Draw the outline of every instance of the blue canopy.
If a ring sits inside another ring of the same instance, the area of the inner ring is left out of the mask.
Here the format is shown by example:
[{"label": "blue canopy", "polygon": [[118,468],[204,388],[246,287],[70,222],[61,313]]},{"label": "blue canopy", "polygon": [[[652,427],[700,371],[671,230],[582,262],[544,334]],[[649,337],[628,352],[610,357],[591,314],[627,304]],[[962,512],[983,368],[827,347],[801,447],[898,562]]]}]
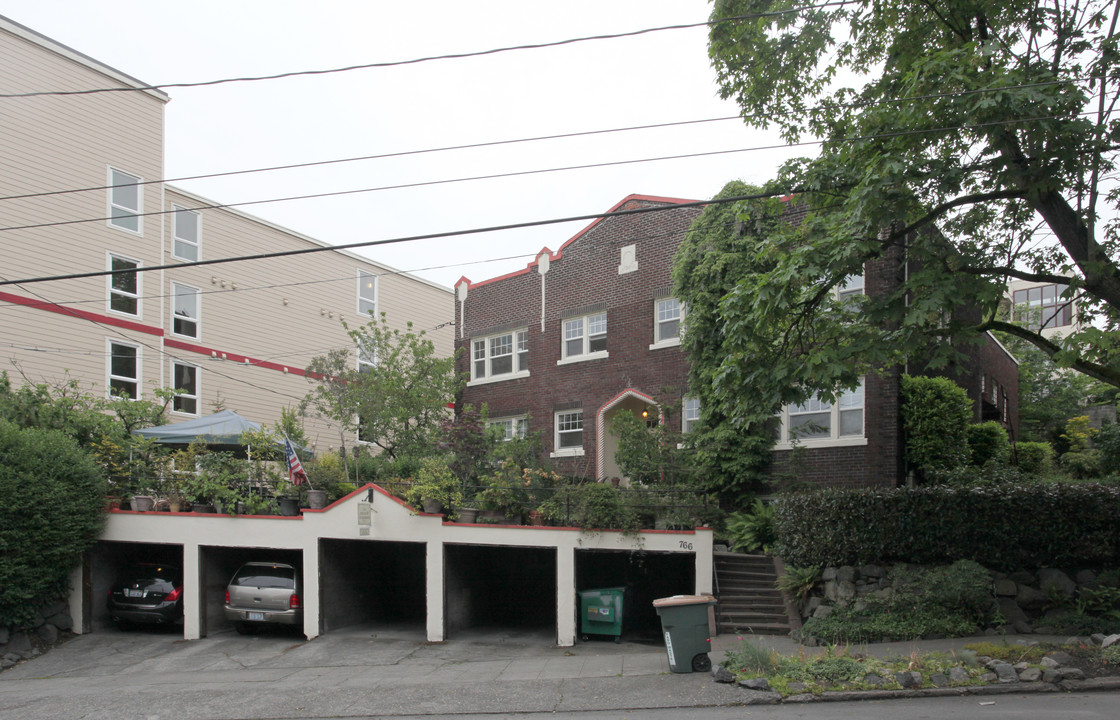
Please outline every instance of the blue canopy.
[{"label": "blue canopy", "polygon": [[224,410],[213,415],[171,424],[135,430],[133,434],[147,437],[164,444],[179,444],[186,445],[198,441],[209,446],[217,445],[234,446],[240,445],[240,436],[247,431],[259,431],[263,425],[249,420],[230,410]]}]

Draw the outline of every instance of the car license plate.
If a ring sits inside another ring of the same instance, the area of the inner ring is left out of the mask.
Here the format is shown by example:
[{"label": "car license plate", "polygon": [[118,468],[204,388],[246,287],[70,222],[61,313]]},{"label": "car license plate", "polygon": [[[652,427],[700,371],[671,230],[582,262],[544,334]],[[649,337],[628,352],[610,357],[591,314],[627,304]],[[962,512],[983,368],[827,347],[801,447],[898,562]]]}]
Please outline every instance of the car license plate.
[{"label": "car license plate", "polygon": [[124,591],[125,597],[136,598],[140,598],[144,597],[144,591],[139,589],[127,589],[127,587]]},{"label": "car license plate", "polygon": [[260,621],[264,621],[264,613],[260,612],[247,612],[248,620],[253,621],[253,620]]}]

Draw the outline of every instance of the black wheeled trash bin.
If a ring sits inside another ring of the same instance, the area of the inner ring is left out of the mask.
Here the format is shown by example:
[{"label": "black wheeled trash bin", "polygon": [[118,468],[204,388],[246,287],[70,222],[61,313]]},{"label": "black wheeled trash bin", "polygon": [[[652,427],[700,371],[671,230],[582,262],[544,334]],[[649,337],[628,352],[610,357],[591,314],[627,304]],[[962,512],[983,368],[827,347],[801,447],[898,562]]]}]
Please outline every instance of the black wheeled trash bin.
[{"label": "black wheeled trash bin", "polygon": [[654,600],[653,604],[661,620],[670,667],[673,673],[705,672],[711,669],[711,661],[708,654],[711,648],[709,624],[709,608],[717,602],[711,595],[678,595]]}]

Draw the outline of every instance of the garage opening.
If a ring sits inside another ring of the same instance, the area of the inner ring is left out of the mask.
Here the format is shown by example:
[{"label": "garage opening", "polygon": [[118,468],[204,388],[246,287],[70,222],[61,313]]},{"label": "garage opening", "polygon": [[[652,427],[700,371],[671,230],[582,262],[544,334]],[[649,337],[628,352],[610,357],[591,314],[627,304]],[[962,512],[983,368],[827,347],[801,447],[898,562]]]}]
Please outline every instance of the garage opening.
[{"label": "garage opening", "polygon": [[692,594],[695,589],[695,555],[683,553],[663,553],[643,551],[576,550],[576,589],[580,590],[625,587],[622,630],[624,639],[661,642],[660,619],[652,605],[654,599],[681,594]]},{"label": "garage opening", "polygon": [[[198,589],[201,601],[200,634],[203,638],[212,633],[233,630],[233,623],[225,619],[223,610],[227,585],[238,569],[246,562],[271,562],[289,564],[296,567],[301,577],[303,568],[302,551],[289,549],[201,546],[199,550],[201,585]],[[302,627],[296,630],[302,634]]]},{"label": "garage opening", "polygon": [[336,540],[322,539],[319,548],[321,627],[323,632],[358,624],[373,624],[423,632],[426,619],[426,547],[424,543]]},{"label": "garage opening", "polygon": [[545,631],[555,637],[557,587],[556,583],[557,561],[555,548],[460,545],[449,544],[445,546],[445,612],[447,636],[467,628],[515,629],[521,631]]},{"label": "garage opening", "polygon": [[[91,632],[114,627],[108,608],[108,594],[114,585],[125,580],[130,568],[138,563],[166,564],[177,567],[181,571],[183,567],[183,546],[178,544],[138,543],[107,541],[100,541],[89,552],[88,561],[83,573],[83,596],[85,624],[84,631]],[[190,581],[184,577],[184,592],[188,591]],[[178,632],[182,632],[181,620],[177,626]]]}]

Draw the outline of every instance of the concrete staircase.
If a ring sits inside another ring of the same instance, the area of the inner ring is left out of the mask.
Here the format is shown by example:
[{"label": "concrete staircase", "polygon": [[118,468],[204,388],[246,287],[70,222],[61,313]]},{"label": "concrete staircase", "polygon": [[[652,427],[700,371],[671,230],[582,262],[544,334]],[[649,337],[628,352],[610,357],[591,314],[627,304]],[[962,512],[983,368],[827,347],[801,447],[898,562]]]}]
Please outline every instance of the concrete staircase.
[{"label": "concrete staircase", "polygon": [[726,552],[715,552],[714,557],[718,602],[717,609],[718,632],[732,634],[785,635],[800,624],[795,612],[790,614],[782,594],[775,586],[777,572],[774,559],[764,555],[750,555]]}]

